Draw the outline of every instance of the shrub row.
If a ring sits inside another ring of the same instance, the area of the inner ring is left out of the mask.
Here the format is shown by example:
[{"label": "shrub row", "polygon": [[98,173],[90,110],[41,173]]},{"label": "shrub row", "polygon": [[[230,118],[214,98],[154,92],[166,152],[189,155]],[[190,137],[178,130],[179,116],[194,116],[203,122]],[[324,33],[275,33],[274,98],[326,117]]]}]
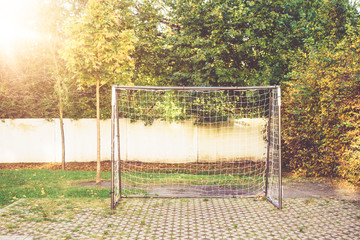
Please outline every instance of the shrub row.
[{"label": "shrub row", "polygon": [[327,176],[342,177],[356,184],[360,184],[360,73],[360,37],[349,34],[347,38],[336,44],[330,41],[317,49],[312,49],[309,54],[299,54],[293,63],[293,70],[290,76],[290,80],[283,85],[283,157],[285,166],[299,174],[310,176]]}]

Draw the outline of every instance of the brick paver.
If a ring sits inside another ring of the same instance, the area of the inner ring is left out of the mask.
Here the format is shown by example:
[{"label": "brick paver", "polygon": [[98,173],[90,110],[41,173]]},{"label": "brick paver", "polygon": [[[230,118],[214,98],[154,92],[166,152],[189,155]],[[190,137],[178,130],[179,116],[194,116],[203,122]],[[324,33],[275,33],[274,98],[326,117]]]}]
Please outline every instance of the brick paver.
[{"label": "brick paver", "polygon": [[350,203],[335,199],[284,199],[284,210],[279,210],[267,202],[259,199],[247,198],[204,199],[200,198],[186,199],[138,199],[125,199],[115,211],[110,211],[107,203],[92,206],[91,200],[84,203],[79,200],[23,200],[4,209],[0,210],[0,240],[9,239],[21,240],[36,239],[205,239],[360,239],[360,209]]}]

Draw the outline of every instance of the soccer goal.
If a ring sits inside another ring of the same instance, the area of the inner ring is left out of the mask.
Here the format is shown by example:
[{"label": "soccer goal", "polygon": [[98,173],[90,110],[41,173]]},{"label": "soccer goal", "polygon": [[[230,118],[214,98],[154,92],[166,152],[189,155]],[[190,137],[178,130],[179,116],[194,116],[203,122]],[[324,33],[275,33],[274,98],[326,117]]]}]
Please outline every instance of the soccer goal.
[{"label": "soccer goal", "polygon": [[115,208],[121,198],[130,197],[230,197],[261,196],[265,197],[278,208],[282,208],[281,153],[281,129],[280,106],[281,102],[280,87],[276,86],[262,87],[155,87],[133,86],[112,86],[112,120],[111,153],[112,167],[111,208]]}]

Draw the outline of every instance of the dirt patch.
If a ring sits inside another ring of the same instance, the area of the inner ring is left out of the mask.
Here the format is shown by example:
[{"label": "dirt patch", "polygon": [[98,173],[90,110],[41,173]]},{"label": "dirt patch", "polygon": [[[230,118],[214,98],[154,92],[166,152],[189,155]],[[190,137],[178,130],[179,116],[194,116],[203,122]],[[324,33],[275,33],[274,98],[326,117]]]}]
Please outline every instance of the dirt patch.
[{"label": "dirt patch", "polygon": [[[57,170],[61,170],[63,166],[59,163],[0,163],[0,169],[38,169]],[[67,163],[66,164],[66,170],[73,171],[96,171],[97,166],[97,162],[69,162]],[[108,160],[106,161],[102,161],[101,164],[101,170],[105,172],[110,172],[111,170],[111,162],[112,161]]]},{"label": "dirt patch", "polygon": [[110,190],[111,186],[111,181],[109,180],[102,180],[101,182],[97,184],[95,181],[84,181],[74,182],[75,185],[83,187],[98,187],[109,188]]},{"label": "dirt patch", "polygon": [[150,196],[171,197],[183,197],[187,198],[194,197],[202,197],[209,198],[215,196],[226,197],[230,197],[250,195],[256,195],[256,193],[251,193],[247,190],[242,189],[230,188],[222,186],[211,185],[200,185],[182,186],[166,185],[164,186],[158,186],[152,187],[147,190]]},{"label": "dirt patch", "polygon": [[[201,197],[222,196],[229,197],[243,195],[245,194],[242,189],[232,189],[224,187],[218,186],[206,186],[196,185],[188,186],[184,187],[183,185],[164,185],[158,186],[151,187],[147,190],[148,196],[171,197]],[[98,184],[94,181],[84,181],[74,183],[78,186],[87,187],[98,187],[111,188],[111,182],[108,180],[104,180]],[[249,195],[248,191],[245,192]]]},{"label": "dirt patch", "polygon": [[[302,179],[293,179],[285,178],[283,184],[283,193],[284,198],[333,198],[347,201],[352,203],[355,205],[360,207],[360,192],[359,188],[341,182],[337,182],[333,180],[324,178],[320,180],[308,178]],[[183,187],[179,188],[174,187],[153,187],[149,194],[152,195],[159,195],[166,197],[195,197],[193,196],[202,197],[209,197],[209,195],[216,195],[215,191],[222,195],[226,196],[237,195],[242,195],[238,191],[236,194],[232,191],[224,191],[224,189],[214,189],[212,186],[209,190],[200,186],[188,186],[184,191]],[[108,180],[103,180],[100,184],[96,184],[95,181],[79,182],[75,185],[87,187],[101,187],[110,188],[112,183]]]},{"label": "dirt patch", "polygon": [[360,188],[352,185],[344,181],[338,179],[322,178],[296,178],[286,177],[283,181],[283,193],[285,198],[334,198],[342,200],[348,201],[360,207]]}]

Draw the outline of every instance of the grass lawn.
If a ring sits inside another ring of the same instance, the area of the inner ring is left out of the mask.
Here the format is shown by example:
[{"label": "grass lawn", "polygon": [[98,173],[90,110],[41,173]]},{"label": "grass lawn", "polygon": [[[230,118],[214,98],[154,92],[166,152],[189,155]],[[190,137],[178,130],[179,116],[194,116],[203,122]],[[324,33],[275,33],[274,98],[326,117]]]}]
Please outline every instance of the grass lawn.
[{"label": "grass lawn", "polygon": [[[110,198],[109,189],[98,187],[82,187],[75,184],[76,182],[94,180],[96,175],[96,171],[67,171],[55,170],[33,169],[2,169],[0,172],[0,208],[1,208],[21,198],[41,199],[42,198],[58,199],[67,198]],[[135,184],[154,186],[164,184],[206,185],[210,185],[231,186],[237,188],[245,187],[249,185],[258,184],[265,180],[257,175],[257,177],[243,176],[239,174],[208,175],[206,174],[193,174],[173,173],[169,174],[163,173],[138,173],[122,173],[123,181],[130,185]],[[123,189],[123,194],[146,194],[146,191],[130,189]],[[108,180],[112,177],[110,172],[103,172],[101,177]]]},{"label": "grass lawn", "polygon": [[[33,198],[37,199],[42,198],[51,198],[55,199],[68,198],[110,198],[109,189],[96,187],[80,187],[73,184],[79,181],[94,180],[96,176],[96,172],[90,171],[72,171],[50,170],[24,169],[15,170],[13,169],[9,170],[3,169],[0,172],[0,208],[1,208],[15,201],[20,198]],[[104,179],[110,179],[111,175],[110,172],[103,172],[101,176]]]},{"label": "grass lawn", "polygon": [[173,184],[198,185],[208,185],[235,186],[239,188],[258,183],[262,183],[265,179],[260,176],[250,176],[242,174],[193,174],[173,173],[169,174],[163,173],[144,173],[138,172],[136,173],[122,173],[122,180],[130,184],[133,183],[140,183],[143,185],[147,183],[150,185]]}]

